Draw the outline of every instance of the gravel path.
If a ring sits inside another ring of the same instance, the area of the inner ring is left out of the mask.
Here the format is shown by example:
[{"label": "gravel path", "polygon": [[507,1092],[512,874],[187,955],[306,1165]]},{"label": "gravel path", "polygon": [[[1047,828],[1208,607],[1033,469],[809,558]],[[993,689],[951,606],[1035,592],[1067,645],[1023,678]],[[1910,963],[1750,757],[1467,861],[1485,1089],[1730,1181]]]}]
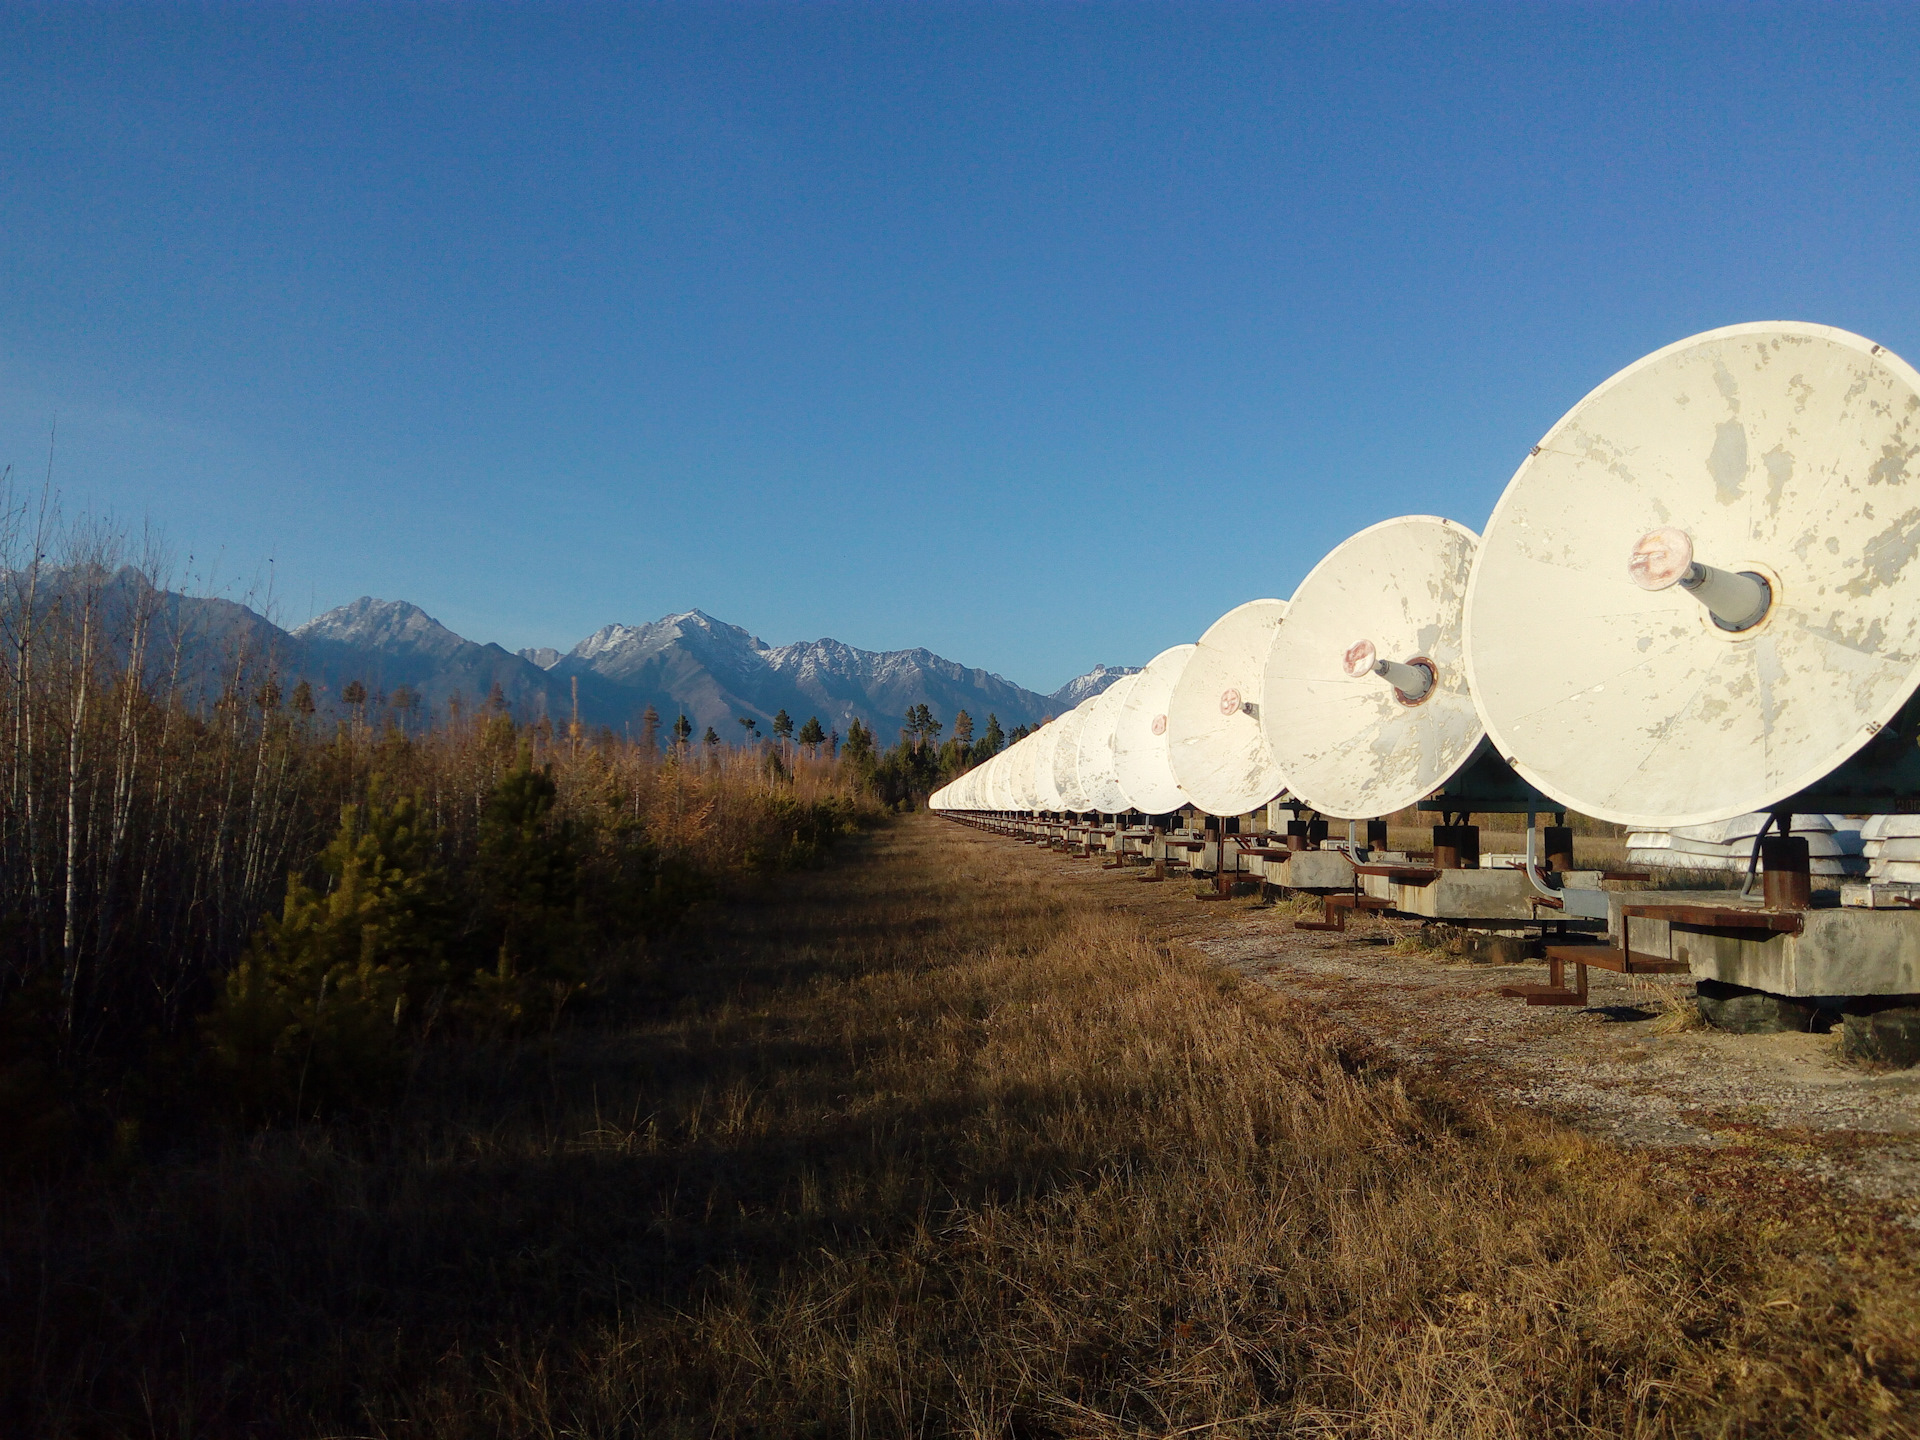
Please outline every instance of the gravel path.
[{"label": "gravel path", "polygon": [[1691,1159],[1762,1160],[1881,1201],[1901,1223],[1920,1229],[1920,1072],[1865,1067],[1840,1057],[1837,1033],[1742,1036],[1672,1025],[1692,987],[1686,977],[1630,977],[1590,971],[1590,1007],[1534,1007],[1496,994],[1501,985],[1546,979],[1546,965],[1483,965],[1397,943],[1419,933],[1419,923],[1369,916],[1354,919],[1345,935],[1295,930],[1289,911],[1248,900],[1197,902],[1190,882],[1141,883],[1138,870],[1111,870],[986,835],[980,839],[1007,849],[1011,863],[1068,872],[1167,936],[1192,944],[1244,977],[1306,1001],[1331,1019],[1454,1085],[1550,1112],[1588,1133],[1628,1146],[1685,1151]]}]

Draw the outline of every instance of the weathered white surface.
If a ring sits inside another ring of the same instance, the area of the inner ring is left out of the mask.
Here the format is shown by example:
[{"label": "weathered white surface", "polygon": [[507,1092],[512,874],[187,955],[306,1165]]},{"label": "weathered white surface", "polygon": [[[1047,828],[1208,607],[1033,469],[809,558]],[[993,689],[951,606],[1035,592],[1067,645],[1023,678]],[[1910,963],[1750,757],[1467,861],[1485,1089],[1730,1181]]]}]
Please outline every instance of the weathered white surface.
[{"label": "weathered white surface", "polygon": [[[1770,322],[1707,332],[1652,354],[1607,381],[1564,417],[1519,468],[1490,519],[1467,592],[1465,650],[1471,690],[1498,748],[1529,781],[1570,808],[1630,826],[1681,826],[1768,807],[1831,772],[1896,712],[1920,676],[1920,375],[1897,357],[1843,330]],[[1686,531],[1701,564],[1766,575],[1775,592],[1769,617],[1740,635],[1717,630],[1702,604],[1679,586],[1648,593],[1628,578],[1627,559],[1641,535],[1662,525]]]},{"label": "weathered white surface", "polygon": [[992,776],[989,782],[989,793],[996,809],[1010,811],[1024,809],[1024,797],[1021,792],[1019,778],[1019,747],[1017,742],[1006,747],[991,760]]},{"label": "weathered white surface", "polygon": [[1125,676],[1088,702],[1088,716],[1080,736],[1079,777],[1094,810],[1109,814],[1123,812],[1129,808],[1126,794],[1119,784],[1115,770],[1114,735],[1120,707],[1136,676]]},{"label": "weathered white surface", "polygon": [[1263,693],[1263,671],[1275,634],[1287,612],[1286,601],[1263,599],[1245,603],[1218,619],[1201,638],[1173,690],[1167,711],[1170,764],[1176,781],[1199,808],[1216,815],[1241,815],[1264,805],[1285,788],[1285,779],[1274,763],[1260,725],[1246,704],[1258,705]]},{"label": "weathered white surface", "polygon": [[1016,798],[1016,808],[1031,812],[1039,809],[1036,774],[1042,755],[1043,731],[1035,731],[1018,744],[1014,786]]},{"label": "weathered white surface", "polygon": [[1034,808],[1032,789],[1032,767],[1037,745],[1037,735],[1029,735],[1009,747],[1006,753],[1009,775],[1008,787],[1010,807],[1018,811],[1029,811]]},{"label": "weathered white surface", "polygon": [[979,808],[986,810],[996,810],[1001,808],[997,791],[998,781],[998,767],[996,763],[1001,757],[993,756],[969,773],[976,780],[974,794]]},{"label": "weathered white surface", "polygon": [[1115,775],[1132,808],[1149,815],[1172,814],[1193,802],[1176,781],[1170,763],[1167,709],[1177,683],[1196,647],[1186,643],[1161,652],[1133,679],[1120,704],[1114,731]]},{"label": "weathered white surface", "polygon": [[992,776],[989,762],[970,770],[962,779],[966,785],[970,809],[989,810],[995,808],[991,792]]},{"label": "weathered white surface", "polygon": [[969,810],[988,810],[994,808],[990,794],[991,774],[985,766],[978,766],[962,777]]},{"label": "weathered white surface", "polygon": [[1054,754],[1061,735],[1061,720],[1057,718],[1043,726],[1032,738],[1035,750],[1028,783],[1032,800],[1031,808],[1038,811],[1060,811],[1066,807],[1054,782],[1053,773]]},{"label": "weathered white surface", "polygon": [[1091,809],[1090,801],[1079,781],[1079,738],[1088,717],[1086,708],[1094,702],[1089,700],[1052,723],[1059,731],[1052,761],[1053,783],[1066,810],[1077,813]]},{"label": "weathered white surface", "polygon": [[1004,749],[992,759],[993,774],[990,784],[990,793],[996,809],[1007,811],[1024,808],[1024,798],[1020,792],[1016,748],[1011,746]]},{"label": "weathered white surface", "polygon": [[[1359,819],[1391,814],[1432,793],[1468,759],[1485,730],[1468,690],[1462,642],[1464,603],[1477,537],[1463,525],[1436,517],[1410,516],[1381,522],[1351,537],[1326,556],[1297,587],[1267,658],[1260,721],[1274,760],[1293,795],[1326,816]],[[1419,705],[1404,705],[1386,679],[1369,673],[1350,675],[1344,658],[1359,642],[1370,642],[1380,659],[1402,662],[1425,657],[1436,668],[1433,688]]]}]

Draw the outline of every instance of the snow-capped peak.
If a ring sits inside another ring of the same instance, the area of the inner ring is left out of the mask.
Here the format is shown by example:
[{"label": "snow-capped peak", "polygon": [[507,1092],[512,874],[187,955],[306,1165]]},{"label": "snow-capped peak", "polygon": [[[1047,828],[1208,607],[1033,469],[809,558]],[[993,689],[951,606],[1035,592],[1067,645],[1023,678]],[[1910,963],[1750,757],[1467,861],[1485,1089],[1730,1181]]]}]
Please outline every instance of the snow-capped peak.
[{"label": "snow-capped peak", "polygon": [[1090,671],[1069,681],[1049,697],[1066,708],[1071,708],[1102,692],[1121,679],[1140,672],[1141,667],[1109,667],[1102,664]]},{"label": "snow-capped peak", "polygon": [[417,651],[437,654],[448,653],[468,643],[411,602],[381,600],[366,596],[322,614],[291,632],[298,638],[321,640],[381,651]]}]

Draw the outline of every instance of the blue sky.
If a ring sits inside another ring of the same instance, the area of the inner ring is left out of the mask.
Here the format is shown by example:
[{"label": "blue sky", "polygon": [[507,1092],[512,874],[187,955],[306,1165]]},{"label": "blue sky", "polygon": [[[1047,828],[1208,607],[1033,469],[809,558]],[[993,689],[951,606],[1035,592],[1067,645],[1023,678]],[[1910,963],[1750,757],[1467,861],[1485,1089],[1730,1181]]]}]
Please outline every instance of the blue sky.
[{"label": "blue sky", "polygon": [[1788,317],[1846,326],[1920,362],[1920,8],[1063,5],[0,7],[0,460],[37,482],[57,415],[54,473],[70,504],[149,522],[236,594],[271,581],[285,624],[363,594],[414,600],[470,638],[567,647],[598,626],[697,606],[779,643],[828,635],[871,649],[921,645],[1044,690],[1097,663],[1139,663],[1249,597],[1283,595],[1340,538],[1390,514],[1441,513],[1478,528],[1527,447],[1588,389],[1647,350],[1727,322]]}]

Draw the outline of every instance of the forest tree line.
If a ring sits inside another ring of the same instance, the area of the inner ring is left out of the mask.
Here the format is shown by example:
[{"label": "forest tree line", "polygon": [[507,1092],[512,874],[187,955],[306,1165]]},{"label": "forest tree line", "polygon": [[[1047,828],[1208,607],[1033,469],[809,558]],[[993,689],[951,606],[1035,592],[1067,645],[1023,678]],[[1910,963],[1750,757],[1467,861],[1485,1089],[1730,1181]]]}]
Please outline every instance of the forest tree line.
[{"label": "forest tree line", "polygon": [[79,1130],[211,1104],[247,1121],[379,1102],[411,1049],[438,1036],[503,1034],[545,1023],[631,965],[688,906],[728,875],[808,863],[872,807],[857,772],[819,745],[697,746],[514,718],[496,694],[432,711],[408,691],[375,698],[360,681],[342,687],[343,712],[326,710],[242,629],[211,634],[168,588],[162,556],[89,519],[63,524],[53,503],[10,500],[0,511],[0,1049],[0,1158],[56,1151]]}]

